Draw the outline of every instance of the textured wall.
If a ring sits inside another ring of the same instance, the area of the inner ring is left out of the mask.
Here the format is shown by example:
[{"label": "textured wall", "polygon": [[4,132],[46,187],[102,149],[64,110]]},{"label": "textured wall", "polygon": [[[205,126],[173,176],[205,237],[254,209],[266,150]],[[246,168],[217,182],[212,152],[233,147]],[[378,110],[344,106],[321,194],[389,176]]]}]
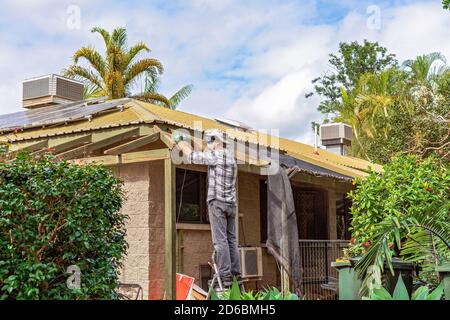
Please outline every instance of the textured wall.
[{"label": "textured wall", "polygon": [[161,299],[163,294],[164,247],[164,216],[163,161],[157,161],[148,163],[123,165],[116,169],[116,173],[123,179],[127,198],[121,210],[130,217],[127,226],[127,239],[129,247],[120,279],[124,283],[136,283],[142,286],[144,293],[144,299]]}]

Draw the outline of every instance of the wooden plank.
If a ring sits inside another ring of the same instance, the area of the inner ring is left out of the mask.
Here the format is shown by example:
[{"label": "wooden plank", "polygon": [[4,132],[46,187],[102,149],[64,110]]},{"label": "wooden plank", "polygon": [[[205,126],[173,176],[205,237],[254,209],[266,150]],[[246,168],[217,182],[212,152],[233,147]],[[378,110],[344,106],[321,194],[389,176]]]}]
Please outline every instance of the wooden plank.
[{"label": "wooden plank", "polygon": [[160,138],[163,143],[170,149],[168,150],[172,150],[173,148],[176,144],[172,139],[170,134],[165,132],[160,132]]},{"label": "wooden plank", "polygon": [[106,165],[113,165],[129,163],[145,162],[158,160],[169,159],[169,153],[168,149],[154,149],[156,150],[151,150],[135,152],[123,154],[119,156],[117,155],[108,155],[93,157],[69,160],[70,162],[79,164],[100,163]]},{"label": "wooden plank", "polygon": [[125,153],[146,145],[156,141],[160,139],[160,135],[157,131],[155,133],[144,136],[134,140],[106,150],[105,151],[104,153],[110,155],[116,155]]},{"label": "wooden plank", "polygon": [[165,193],[164,200],[165,222],[165,296],[169,300],[175,299],[176,295],[175,283],[176,271],[176,238],[175,199],[175,167],[170,158],[164,160],[164,187]]},{"label": "wooden plank", "polygon": [[163,143],[170,149],[171,151],[176,144],[172,139],[171,136],[171,134],[167,132],[162,129],[158,125],[154,125],[153,127],[155,131],[160,133],[160,138]]},{"label": "wooden plank", "polygon": [[140,132],[140,128],[134,128],[129,130],[120,132],[113,135],[88,144],[80,147],[69,150],[58,155],[61,158],[68,159],[72,159],[77,157],[81,155],[85,155],[93,151],[121,141],[128,138],[139,136]]},{"label": "wooden plank", "polygon": [[32,153],[45,148],[46,149],[48,148],[48,144],[49,140],[42,140],[44,141],[37,142],[33,144],[31,144],[25,147],[9,152],[7,156],[10,159],[15,157],[21,152],[26,150]]},{"label": "wooden plank", "polygon": [[130,163],[160,160],[169,158],[169,150],[167,149],[153,149],[155,150],[150,150],[128,153],[122,154],[121,157],[121,163]]},{"label": "wooden plank", "polygon": [[57,154],[64,151],[89,143],[92,141],[92,135],[84,135],[86,136],[79,137],[66,142],[55,145],[49,148],[49,151],[54,154]]},{"label": "wooden plank", "polygon": [[79,165],[95,163],[106,165],[106,166],[111,165],[115,165],[119,163],[119,161],[118,156],[110,155],[106,156],[102,156],[87,158],[69,160],[69,162],[76,164],[81,164]]}]

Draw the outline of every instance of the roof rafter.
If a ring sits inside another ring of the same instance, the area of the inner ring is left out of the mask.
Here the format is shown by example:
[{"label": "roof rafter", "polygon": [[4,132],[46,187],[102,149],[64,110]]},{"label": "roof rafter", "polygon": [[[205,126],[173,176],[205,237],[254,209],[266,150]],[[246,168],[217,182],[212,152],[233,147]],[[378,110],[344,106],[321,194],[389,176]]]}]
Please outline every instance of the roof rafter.
[{"label": "roof rafter", "polygon": [[22,148],[15,150],[9,152],[7,156],[11,159],[12,158],[16,157],[20,152],[28,151],[32,153],[37,152],[35,151],[41,150],[48,147],[49,140],[47,139],[45,140],[34,143]]},{"label": "roof rafter", "polygon": [[65,151],[57,156],[64,159],[72,159],[78,157],[78,156],[87,154],[91,152],[107,146],[121,141],[128,138],[136,137],[140,135],[140,128],[134,128],[129,130],[120,132],[113,135],[85,145],[71,150]]},{"label": "roof rafter", "polygon": [[160,139],[160,134],[159,132],[155,132],[142,137],[141,137],[129,142],[120,145],[106,150],[105,149],[104,154],[109,155],[117,155],[125,153],[146,145],[156,141]]}]

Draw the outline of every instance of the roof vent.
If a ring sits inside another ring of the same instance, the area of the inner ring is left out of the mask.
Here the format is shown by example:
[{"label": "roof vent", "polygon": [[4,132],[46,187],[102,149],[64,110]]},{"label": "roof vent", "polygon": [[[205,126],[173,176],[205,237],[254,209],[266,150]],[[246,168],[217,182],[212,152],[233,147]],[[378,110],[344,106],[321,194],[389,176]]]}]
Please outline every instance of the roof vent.
[{"label": "roof vent", "polygon": [[220,118],[215,118],[216,121],[227,126],[244,131],[252,131],[252,128],[248,125],[242,122],[230,119]]},{"label": "roof vent", "polygon": [[345,146],[350,146],[352,139],[352,127],[344,123],[330,123],[328,124],[324,124],[320,126],[320,133],[321,141],[322,145],[326,147],[326,149],[332,152],[342,155],[346,155],[347,153]]},{"label": "roof vent", "polygon": [[82,82],[72,79],[67,78],[54,74],[52,74],[25,80],[23,82],[23,107],[31,109],[46,106],[58,104],[63,104],[75,101],[83,100],[83,92],[84,86]]}]

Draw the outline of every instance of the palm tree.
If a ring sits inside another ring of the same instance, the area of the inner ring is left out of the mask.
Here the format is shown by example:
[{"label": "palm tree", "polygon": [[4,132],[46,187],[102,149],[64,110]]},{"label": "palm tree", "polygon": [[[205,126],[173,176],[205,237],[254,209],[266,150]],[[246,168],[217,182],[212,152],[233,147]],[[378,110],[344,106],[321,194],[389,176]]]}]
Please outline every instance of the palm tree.
[{"label": "palm tree", "polygon": [[184,86],[175,93],[169,98],[157,92],[159,88],[160,84],[159,77],[155,77],[153,74],[149,74],[145,79],[144,88],[144,92],[136,96],[136,98],[144,101],[170,108],[171,109],[176,109],[180,102],[186,98],[191,92],[193,88],[192,84]]},{"label": "palm tree", "polygon": [[[450,209],[450,200],[444,199],[439,209],[434,212],[417,213],[401,220],[397,218],[393,217],[389,220],[381,222],[377,227],[377,232],[370,248],[364,256],[359,260],[355,266],[358,276],[364,279],[364,284],[369,285],[370,281],[380,282],[380,274],[386,265],[390,272],[394,274],[392,263],[392,253],[390,242],[391,240],[395,245],[397,250],[411,261],[419,261],[423,262],[426,268],[433,270],[438,264],[449,262],[450,256],[450,225],[448,221]],[[362,291],[366,290],[368,286],[363,286]],[[403,239],[407,239],[403,245],[401,244]]]},{"label": "palm tree", "polygon": [[[411,77],[411,81],[419,85],[424,85],[429,88],[434,88],[435,85],[438,78],[450,68],[446,65],[446,59],[444,55],[438,52],[434,52],[424,55],[417,56],[415,59],[410,59],[403,62],[402,67],[409,71]],[[444,65],[437,67],[432,67],[438,61],[442,62]]]},{"label": "palm tree", "polygon": [[[116,28],[111,33],[99,27],[95,27],[90,31],[93,33],[99,33],[103,38],[106,49],[105,58],[91,46],[81,48],[76,51],[73,58],[74,64],[63,71],[63,75],[81,80],[86,84],[85,92],[88,97],[103,96],[108,96],[109,99],[123,98],[129,95],[132,87],[140,76],[146,74],[159,75],[163,73],[163,66],[159,60],[151,58],[147,58],[135,60],[139,53],[151,51],[146,44],[140,42],[127,49],[127,36],[125,28]],[[78,61],[82,58],[88,62],[89,66],[88,68],[78,65]]]}]

